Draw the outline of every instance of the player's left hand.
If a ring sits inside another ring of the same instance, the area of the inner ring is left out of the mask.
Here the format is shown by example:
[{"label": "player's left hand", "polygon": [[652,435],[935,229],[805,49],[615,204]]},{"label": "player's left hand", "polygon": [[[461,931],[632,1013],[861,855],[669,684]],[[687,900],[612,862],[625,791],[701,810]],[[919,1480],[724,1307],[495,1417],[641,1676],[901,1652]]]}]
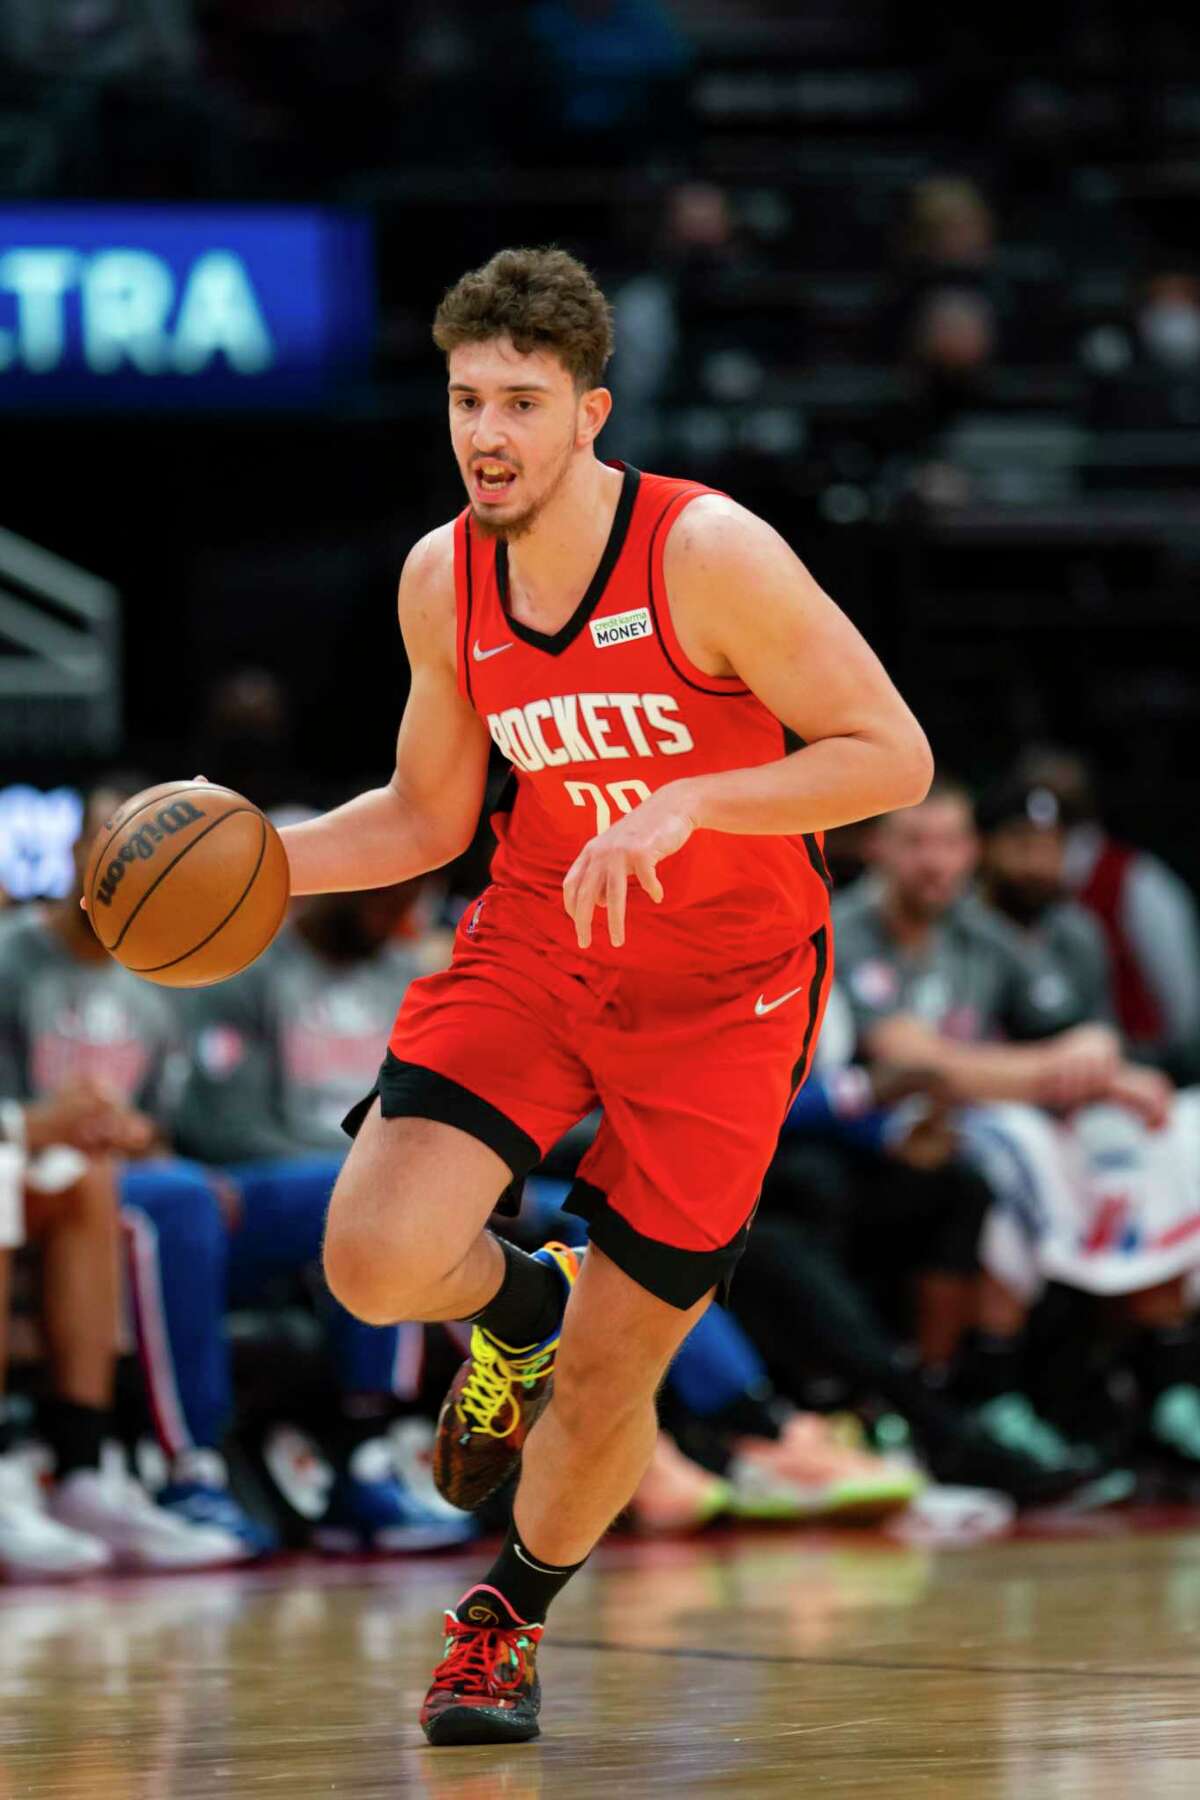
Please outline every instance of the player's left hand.
[{"label": "player's left hand", "polygon": [[663,888],[657,874],[657,863],[685,846],[695,829],[695,820],[688,808],[685,783],[669,783],[589,841],[569,869],[563,884],[564,907],[574,923],[580,948],[591,946],[593,914],[598,904],[606,907],[610,942],[616,947],[624,944],[628,884],[632,876],[656,905],[663,898]]}]

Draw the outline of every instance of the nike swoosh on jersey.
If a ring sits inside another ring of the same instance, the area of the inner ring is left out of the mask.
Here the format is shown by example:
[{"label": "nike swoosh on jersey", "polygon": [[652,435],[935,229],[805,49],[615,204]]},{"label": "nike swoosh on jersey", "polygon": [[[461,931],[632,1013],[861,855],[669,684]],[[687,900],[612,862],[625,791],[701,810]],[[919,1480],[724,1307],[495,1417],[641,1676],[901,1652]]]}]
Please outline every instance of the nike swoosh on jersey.
[{"label": "nike swoosh on jersey", "polygon": [[755,1006],[755,1012],[757,1016],[765,1016],[803,991],[803,983],[778,998],[767,1003],[765,995],[760,994]]},{"label": "nike swoosh on jersey", "polygon": [[478,638],[474,642],[472,654],[476,662],[484,661],[513,647],[513,643],[510,641],[495,647],[485,650],[481,649]]}]

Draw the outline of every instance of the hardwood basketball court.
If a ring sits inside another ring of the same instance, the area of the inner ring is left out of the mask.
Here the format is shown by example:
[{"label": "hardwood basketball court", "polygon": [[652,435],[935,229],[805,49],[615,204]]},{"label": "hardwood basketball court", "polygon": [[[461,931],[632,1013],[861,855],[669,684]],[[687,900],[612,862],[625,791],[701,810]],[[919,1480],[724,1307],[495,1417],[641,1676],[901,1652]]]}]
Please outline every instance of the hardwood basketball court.
[{"label": "hardwood basketball court", "polygon": [[1038,1536],[936,1551],[867,1533],[748,1533],[656,1545],[613,1539],[558,1602],[540,1662],[546,1691],[541,1741],[514,1749],[429,1750],[414,1719],[438,1647],[437,1614],[478,1568],[481,1556],[338,1565],[300,1561],[258,1571],[0,1590],[0,1800],[312,1800],[428,1796],[430,1800],[600,1800],[647,1795],[875,1797],[906,1800],[1195,1800],[1200,1782],[1200,1533],[1145,1514],[1083,1518]]}]

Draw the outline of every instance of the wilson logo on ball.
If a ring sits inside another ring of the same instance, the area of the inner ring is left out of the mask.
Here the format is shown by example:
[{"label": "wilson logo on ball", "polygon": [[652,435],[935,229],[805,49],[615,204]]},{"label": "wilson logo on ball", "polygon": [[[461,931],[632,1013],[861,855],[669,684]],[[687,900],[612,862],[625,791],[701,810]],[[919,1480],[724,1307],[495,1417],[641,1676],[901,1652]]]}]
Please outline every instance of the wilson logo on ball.
[{"label": "wilson logo on ball", "polygon": [[108,865],[103,878],[96,886],[95,899],[104,906],[110,905],[116,890],[130,865],[136,860],[149,860],[158,845],[185,826],[196,822],[206,816],[203,810],[187,800],[180,800],[160,810],[153,819],[147,821],[123,845],[117,857]]}]

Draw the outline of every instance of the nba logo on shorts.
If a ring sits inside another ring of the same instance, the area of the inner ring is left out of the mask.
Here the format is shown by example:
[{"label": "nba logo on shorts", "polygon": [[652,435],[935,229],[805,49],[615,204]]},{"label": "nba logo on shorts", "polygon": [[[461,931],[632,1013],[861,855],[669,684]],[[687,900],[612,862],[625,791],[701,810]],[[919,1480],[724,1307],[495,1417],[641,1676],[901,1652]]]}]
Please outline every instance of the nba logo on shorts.
[{"label": "nba logo on shorts", "polygon": [[473,935],[476,931],[484,905],[484,901],[482,898],[477,901],[466,927],[467,935]]}]

